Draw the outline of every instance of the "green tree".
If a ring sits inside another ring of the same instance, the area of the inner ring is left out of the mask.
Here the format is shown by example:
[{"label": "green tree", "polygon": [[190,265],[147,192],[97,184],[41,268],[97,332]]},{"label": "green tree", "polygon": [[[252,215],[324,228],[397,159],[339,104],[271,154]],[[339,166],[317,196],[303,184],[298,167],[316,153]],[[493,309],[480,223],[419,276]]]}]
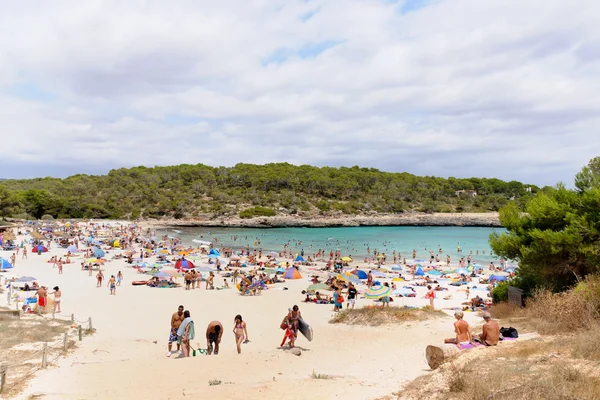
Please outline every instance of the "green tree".
[{"label": "green tree", "polygon": [[599,161],[597,157],[576,176],[577,191],[571,190],[560,184],[554,188],[545,190],[527,201],[525,212],[520,211],[516,204],[511,203],[500,210],[500,220],[509,232],[501,234],[495,233],[490,236],[490,245],[495,253],[508,259],[513,259],[519,262],[519,277],[530,286],[546,286],[558,291],[562,290],[590,274],[600,272],[600,184],[600,169],[591,166]]}]

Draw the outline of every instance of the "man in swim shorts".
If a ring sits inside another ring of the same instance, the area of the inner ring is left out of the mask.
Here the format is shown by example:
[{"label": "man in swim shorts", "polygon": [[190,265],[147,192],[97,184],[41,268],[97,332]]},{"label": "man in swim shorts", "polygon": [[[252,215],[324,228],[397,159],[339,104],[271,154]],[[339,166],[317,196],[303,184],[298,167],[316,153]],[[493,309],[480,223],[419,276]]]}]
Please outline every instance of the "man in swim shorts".
[{"label": "man in swim shorts", "polygon": [[173,342],[177,343],[177,352],[181,351],[180,350],[180,344],[178,341],[177,332],[181,324],[184,319],[184,307],[185,306],[181,305],[178,307],[178,311],[173,314],[171,320],[171,326],[168,344],[168,348],[167,357],[170,357],[172,353],[172,346]]},{"label": "man in swim shorts", "polygon": [[473,339],[479,342],[486,346],[493,346],[497,345],[499,340],[500,334],[500,327],[497,321],[493,320],[490,313],[486,311],[487,312],[483,312],[482,316],[485,322],[483,326],[481,335],[474,335],[477,336]]},{"label": "man in swim shorts", "polygon": [[218,321],[213,321],[209,323],[206,331],[207,347],[209,356],[213,351],[213,343],[214,345],[214,354],[218,355],[219,350],[219,346],[223,332],[223,328],[222,324]]}]

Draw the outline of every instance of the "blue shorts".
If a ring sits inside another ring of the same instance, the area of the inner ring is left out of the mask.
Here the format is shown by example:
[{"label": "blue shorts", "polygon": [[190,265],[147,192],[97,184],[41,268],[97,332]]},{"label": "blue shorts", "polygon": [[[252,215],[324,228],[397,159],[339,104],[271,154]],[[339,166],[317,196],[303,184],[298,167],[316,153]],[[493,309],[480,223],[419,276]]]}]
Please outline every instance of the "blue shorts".
[{"label": "blue shorts", "polygon": [[178,341],[178,337],[177,334],[170,331],[169,339],[169,343],[177,342]]}]

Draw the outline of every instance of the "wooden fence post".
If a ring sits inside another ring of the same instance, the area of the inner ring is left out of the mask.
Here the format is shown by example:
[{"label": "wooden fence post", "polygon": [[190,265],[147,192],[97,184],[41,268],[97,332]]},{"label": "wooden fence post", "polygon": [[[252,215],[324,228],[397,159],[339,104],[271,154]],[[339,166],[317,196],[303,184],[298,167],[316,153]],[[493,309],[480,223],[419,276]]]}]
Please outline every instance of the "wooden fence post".
[{"label": "wooden fence post", "polygon": [[66,332],[64,333],[63,346],[63,351],[66,353],[68,350],[68,332]]},{"label": "wooden fence post", "polygon": [[80,325],[79,324],[78,329],[79,341],[82,341],[82,326]]},{"label": "wooden fence post", "polygon": [[74,320],[74,315],[72,312],[71,317],[71,322],[73,323],[75,319]]},{"label": "wooden fence post", "polygon": [[89,318],[89,326],[88,330],[91,331],[93,330],[92,322],[92,318],[90,316]]},{"label": "wooden fence post", "polygon": [[42,369],[45,369],[47,366],[47,350],[48,346],[47,343],[44,343],[44,345],[42,355]]},{"label": "wooden fence post", "polygon": [[0,364],[0,394],[3,393],[4,393],[6,384],[6,378],[7,368],[8,368],[6,364],[2,364],[1,366]]}]

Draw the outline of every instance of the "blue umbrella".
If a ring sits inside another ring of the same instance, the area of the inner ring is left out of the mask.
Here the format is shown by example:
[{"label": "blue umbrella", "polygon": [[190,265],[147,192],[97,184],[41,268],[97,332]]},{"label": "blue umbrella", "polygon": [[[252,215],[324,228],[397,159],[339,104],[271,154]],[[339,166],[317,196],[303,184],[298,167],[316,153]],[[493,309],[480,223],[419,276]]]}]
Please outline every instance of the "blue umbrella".
[{"label": "blue umbrella", "polygon": [[399,265],[392,265],[391,268],[392,270],[397,271],[401,271],[402,269],[403,268]]},{"label": "blue umbrella", "polygon": [[468,270],[464,268],[459,268],[461,269],[456,270],[456,273],[463,275],[468,275],[469,273],[469,271]]},{"label": "blue umbrella", "polygon": [[100,258],[104,257],[105,256],[105,252],[100,248],[96,248],[95,247],[94,252],[95,257]]},{"label": "blue umbrella", "polygon": [[146,262],[143,262],[137,265],[139,267],[150,267],[150,264]]},{"label": "blue umbrella", "polygon": [[77,247],[75,245],[71,245],[67,247],[67,251],[71,253],[75,253],[79,251]]},{"label": "blue umbrella", "polygon": [[0,258],[0,269],[9,269],[13,268],[13,267],[8,260],[4,259],[5,258]]},{"label": "blue umbrella", "polygon": [[431,270],[426,273],[427,275],[440,276],[442,275],[442,272],[435,270]]}]

